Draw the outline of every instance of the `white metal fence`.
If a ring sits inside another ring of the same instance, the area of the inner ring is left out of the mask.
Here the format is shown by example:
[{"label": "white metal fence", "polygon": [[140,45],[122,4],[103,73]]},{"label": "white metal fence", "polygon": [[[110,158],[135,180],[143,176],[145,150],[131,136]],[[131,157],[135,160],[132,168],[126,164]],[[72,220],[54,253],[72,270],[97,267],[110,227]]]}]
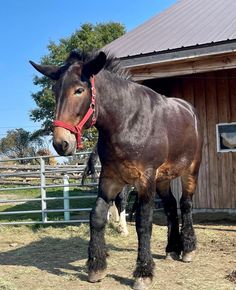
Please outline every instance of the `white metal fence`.
[{"label": "white metal fence", "polygon": [[[97,188],[97,180],[95,181],[86,183],[86,189],[90,188],[89,194],[70,195],[70,188],[81,188],[81,175],[86,165],[61,165],[53,166],[45,165],[45,160],[51,157],[60,157],[58,156],[42,156],[40,157],[35,157],[12,159],[4,160],[0,160],[0,224],[39,224],[62,223],[88,222],[88,218],[71,218],[71,213],[90,212],[91,208],[89,207],[81,207],[71,208],[70,204],[74,201],[77,200],[96,198]],[[38,203],[41,205],[39,209],[28,209],[18,210],[14,208],[14,205],[24,205],[28,203]],[[23,166],[16,166],[13,164],[22,160],[30,162],[35,159],[40,165],[29,165],[28,169]],[[61,189],[61,196],[48,196],[49,189],[54,189],[56,188]],[[49,208],[48,203],[53,201],[56,202],[63,201],[63,206],[60,208]],[[27,197],[27,192],[32,191],[33,190],[38,190],[39,197]],[[50,218],[49,214],[63,213],[64,218]],[[29,219],[28,217],[34,214],[38,214],[41,216],[37,220]],[[26,220],[18,220],[18,216],[26,215]],[[89,152],[82,152],[76,155],[88,156]],[[26,197],[23,193],[23,199],[18,192],[26,191]],[[27,178],[34,181],[34,183],[27,184]],[[96,168],[98,175],[101,168],[98,165]],[[25,182],[18,182],[20,178],[24,178]],[[52,182],[55,178],[56,182]],[[11,217],[9,221],[9,216]]]}]

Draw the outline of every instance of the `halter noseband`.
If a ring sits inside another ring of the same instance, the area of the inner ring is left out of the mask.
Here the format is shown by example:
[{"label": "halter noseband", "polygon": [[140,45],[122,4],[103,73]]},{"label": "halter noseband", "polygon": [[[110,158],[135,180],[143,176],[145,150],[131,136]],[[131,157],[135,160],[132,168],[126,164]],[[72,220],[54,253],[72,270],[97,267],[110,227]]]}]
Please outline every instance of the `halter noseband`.
[{"label": "halter noseband", "polygon": [[59,120],[54,120],[53,125],[55,127],[60,127],[68,130],[74,134],[75,134],[77,143],[77,149],[81,149],[83,147],[81,143],[81,137],[82,129],[85,124],[89,119],[92,115],[92,121],[90,125],[91,128],[96,122],[95,109],[96,94],[94,77],[93,75],[90,79],[91,87],[91,102],[89,108],[87,112],[83,118],[79,123],[78,125],[72,125]]}]

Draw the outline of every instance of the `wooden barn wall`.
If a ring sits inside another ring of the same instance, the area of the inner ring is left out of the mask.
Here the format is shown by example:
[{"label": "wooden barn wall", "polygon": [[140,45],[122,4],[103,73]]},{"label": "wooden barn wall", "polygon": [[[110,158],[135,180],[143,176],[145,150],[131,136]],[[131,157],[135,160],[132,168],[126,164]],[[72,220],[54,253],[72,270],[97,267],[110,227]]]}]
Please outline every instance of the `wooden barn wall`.
[{"label": "wooden barn wall", "polygon": [[[145,84],[151,87],[157,91],[168,96],[182,98],[193,104],[199,113],[203,129],[204,135],[203,157],[199,175],[198,186],[197,191],[194,197],[194,208],[227,209],[236,208],[236,152],[217,153],[216,138],[216,124],[221,123],[236,122],[236,69],[232,70],[226,70],[173,78],[146,81]],[[180,191],[179,183],[175,183],[174,189]]]}]

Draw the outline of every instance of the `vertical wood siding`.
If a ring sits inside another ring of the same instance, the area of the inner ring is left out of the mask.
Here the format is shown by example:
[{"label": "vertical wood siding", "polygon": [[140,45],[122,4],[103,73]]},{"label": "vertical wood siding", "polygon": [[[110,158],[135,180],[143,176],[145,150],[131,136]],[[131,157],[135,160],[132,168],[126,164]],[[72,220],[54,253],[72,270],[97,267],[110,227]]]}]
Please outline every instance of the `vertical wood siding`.
[{"label": "vertical wood siding", "polygon": [[[236,208],[235,198],[236,178],[236,153],[217,153],[216,144],[216,124],[221,123],[236,122],[236,70],[224,70],[226,71],[211,72],[192,76],[173,79],[174,84],[171,96],[176,96],[175,88],[176,84],[183,89],[177,89],[178,96],[182,95],[182,98],[192,103],[198,111],[203,128],[204,139],[202,163],[199,174],[199,179],[197,191],[194,197],[194,202],[195,208]],[[191,97],[188,96],[189,91]]]}]

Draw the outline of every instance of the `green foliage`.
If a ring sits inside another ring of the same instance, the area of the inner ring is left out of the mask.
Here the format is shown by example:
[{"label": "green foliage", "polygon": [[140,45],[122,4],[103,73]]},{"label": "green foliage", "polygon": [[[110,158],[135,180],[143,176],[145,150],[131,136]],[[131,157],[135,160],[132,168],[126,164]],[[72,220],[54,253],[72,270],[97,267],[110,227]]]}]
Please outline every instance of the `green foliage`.
[{"label": "green foliage", "polygon": [[[77,49],[82,51],[89,52],[95,49],[100,49],[112,41],[121,36],[125,33],[125,28],[122,24],[113,22],[103,23],[95,25],[88,23],[81,25],[80,29],[75,31],[70,37],[61,39],[58,44],[52,41],[49,43],[48,48],[49,53],[41,58],[41,64],[48,64],[61,65],[72,50]],[[42,135],[49,135],[51,131],[51,126],[54,116],[55,100],[51,90],[52,81],[44,76],[41,77],[35,76],[33,81],[35,85],[39,86],[40,90],[32,95],[37,107],[30,112],[30,117],[33,121],[42,122],[42,128],[35,133],[35,136]],[[94,145],[96,137],[96,132],[94,129],[87,132],[84,139],[86,149],[92,148]]]},{"label": "green foliage", "polygon": [[[31,156],[35,156],[37,151],[40,146],[41,148],[43,141],[39,138],[32,138],[32,134],[29,132],[21,128],[17,129],[7,131],[7,136],[1,139],[0,140],[0,154],[9,158],[21,158]],[[26,160],[22,160],[20,163],[29,162]]]}]

